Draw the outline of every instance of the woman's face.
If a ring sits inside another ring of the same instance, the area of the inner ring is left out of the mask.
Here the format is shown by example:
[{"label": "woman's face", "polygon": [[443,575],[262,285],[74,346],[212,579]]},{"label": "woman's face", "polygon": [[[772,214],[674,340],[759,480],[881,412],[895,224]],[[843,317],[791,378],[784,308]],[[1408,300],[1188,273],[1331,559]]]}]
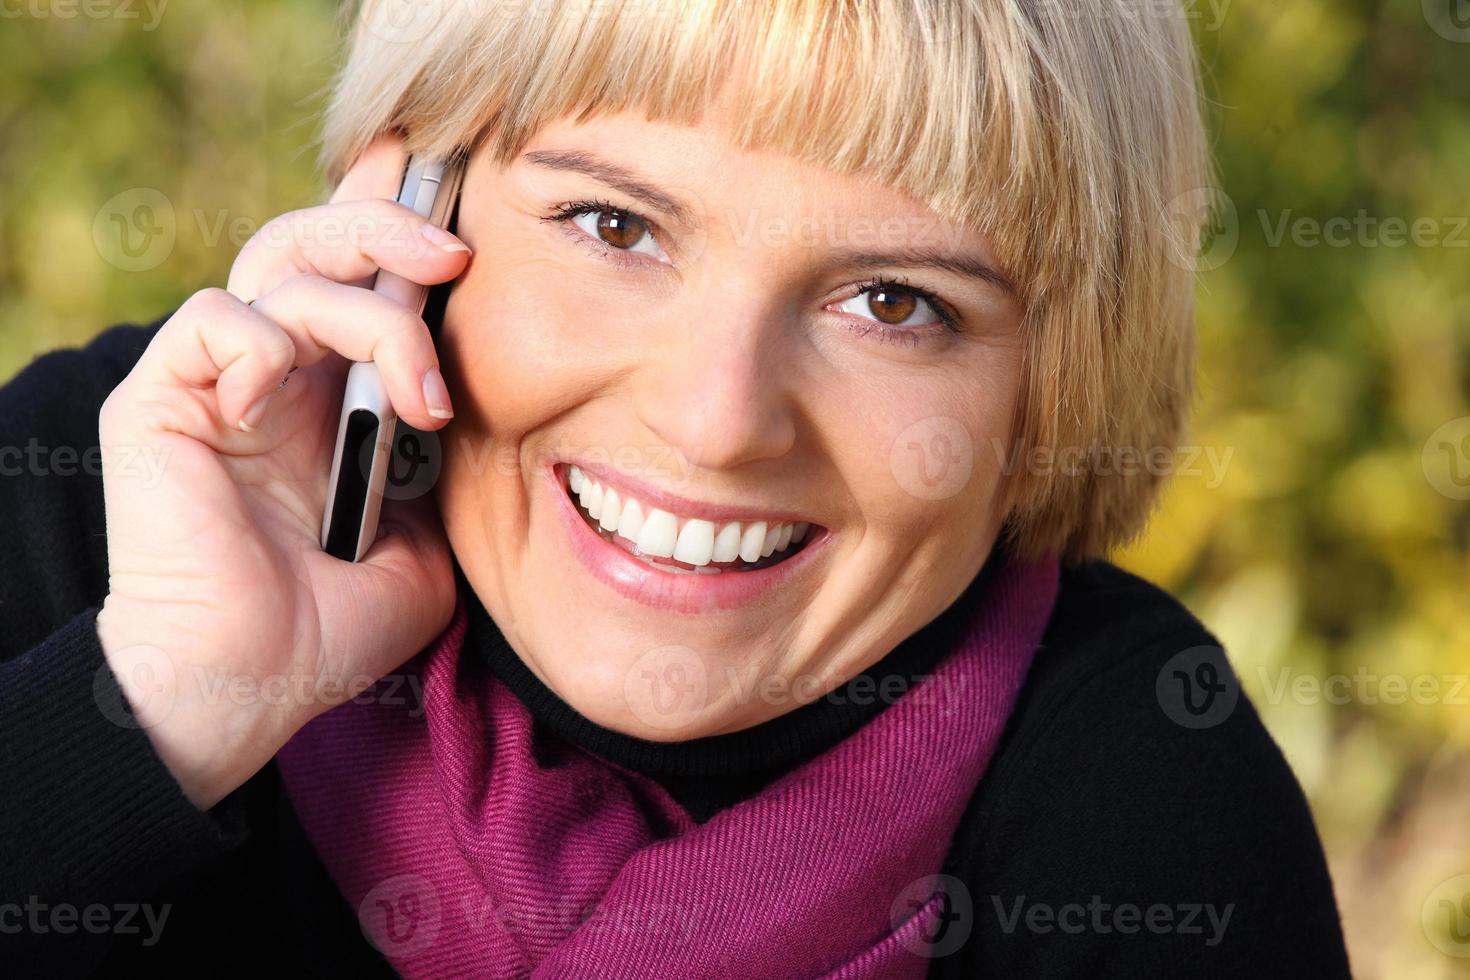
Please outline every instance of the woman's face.
[{"label": "woman's face", "polygon": [[[440,351],[458,415],[444,434],[439,502],[450,541],[470,583],[527,665],[571,706],[602,726],[656,741],[685,739],[746,728],[822,695],[873,663],[951,604],[983,564],[1001,525],[998,496],[1021,370],[1020,311],[984,238],[943,221],[906,193],[775,155],[737,150],[713,117],[695,128],[657,124],[631,114],[549,126],[504,169],[479,153],[468,169],[458,229],[475,257],[448,306]],[[582,475],[581,495],[568,493],[574,465]]]}]

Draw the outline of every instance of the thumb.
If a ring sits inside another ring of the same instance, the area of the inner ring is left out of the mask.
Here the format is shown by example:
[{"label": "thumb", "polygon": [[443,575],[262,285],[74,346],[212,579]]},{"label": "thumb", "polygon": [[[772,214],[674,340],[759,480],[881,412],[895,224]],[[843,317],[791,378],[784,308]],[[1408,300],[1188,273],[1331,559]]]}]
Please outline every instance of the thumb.
[{"label": "thumb", "polygon": [[414,656],[441,634],[449,624],[455,608],[456,586],[449,544],[431,493],[414,500],[384,502],[377,539],[359,563],[338,563],[341,572],[352,579],[342,594],[347,598],[346,608],[339,610],[350,646],[343,652],[353,662],[350,673],[363,672],[378,678]]}]

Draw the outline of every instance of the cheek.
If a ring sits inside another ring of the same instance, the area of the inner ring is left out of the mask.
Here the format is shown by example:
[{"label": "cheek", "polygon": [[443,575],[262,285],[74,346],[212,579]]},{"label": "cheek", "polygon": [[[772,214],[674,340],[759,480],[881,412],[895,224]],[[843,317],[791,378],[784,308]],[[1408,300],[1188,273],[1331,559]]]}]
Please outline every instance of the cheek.
[{"label": "cheek", "polygon": [[576,340],[592,329],[569,296],[562,276],[542,263],[522,262],[469,278],[452,293],[438,352],[455,401],[456,424],[510,440],[586,400],[598,381],[600,359],[592,348]]},{"label": "cheek", "polygon": [[850,413],[833,418],[829,430],[843,434],[833,441],[835,459],[849,461],[844,479],[855,492],[865,525],[885,527],[892,534],[947,536],[946,550],[961,548],[978,532],[988,533],[997,521],[996,507],[1004,475],[1005,451],[1010,442],[1019,381],[1020,358],[1001,351],[970,364],[958,363],[924,376],[912,375],[881,393],[869,385],[860,403],[873,406],[856,426]]}]

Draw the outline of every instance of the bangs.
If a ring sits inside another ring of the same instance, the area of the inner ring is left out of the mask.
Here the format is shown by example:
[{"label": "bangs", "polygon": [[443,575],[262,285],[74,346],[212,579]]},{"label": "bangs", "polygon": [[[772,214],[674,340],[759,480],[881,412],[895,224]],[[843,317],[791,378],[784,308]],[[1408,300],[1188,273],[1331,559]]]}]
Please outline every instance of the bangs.
[{"label": "bangs", "polygon": [[1004,265],[1023,264],[1018,229],[1036,229],[1040,164],[1055,155],[1034,140],[1047,130],[1024,123],[1039,116],[1021,26],[986,3],[875,0],[871,2],[708,0],[517,0],[486,4],[449,0],[417,5],[403,0],[363,0],[354,12],[352,52],[336,91],[324,135],[324,168],[335,183],[375,134],[391,128],[404,131],[411,152],[438,153],[482,145],[499,163],[508,164],[545,123],[636,109],[655,121],[692,125],[728,86],[750,110],[735,118],[729,137],[739,147],[770,151],[905,190],[947,220],[990,234]]}]

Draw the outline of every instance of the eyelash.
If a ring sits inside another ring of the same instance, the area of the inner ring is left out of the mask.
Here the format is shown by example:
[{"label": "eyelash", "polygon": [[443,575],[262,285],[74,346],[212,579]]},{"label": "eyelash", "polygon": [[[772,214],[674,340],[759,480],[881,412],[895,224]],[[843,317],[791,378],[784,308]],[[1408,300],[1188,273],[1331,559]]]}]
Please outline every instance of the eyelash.
[{"label": "eyelash", "polygon": [[626,250],[617,248],[586,234],[572,224],[572,219],[584,214],[608,211],[628,215],[641,221],[657,241],[659,236],[654,233],[655,225],[636,212],[601,199],[591,199],[565,203],[555,207],[551,213],[544,216],[542,220],[559,223],[573,241],[590,249],[596,256],[621,265],[637,265],[641,260],[629,257]]},{"label": "eyelash", "polygon": [[915,347],[925,334],[939,333],[956,334],[960,333],[960,318],[947,303],[931,292],[912,283],[903,276],[886,276],[871,279],[858,283],[849,299],[875,290],[888,289],[909,293],[929,305],[939,318],[938,324],[915,327],[904,327],[875,320],[864,319],[861,325],[854,324],[851,328],[862,337],[877,328],[881,340],[905,343]]},{"label": "eyelash", "polygon": [[[856,284],[852,294],[837,302],[843,302],[868,292],[887,288],[908,293],[928,304],[939,318],[939,323],[921,327],[903,327],[861,317],[856,324],[845,314],[850,329],[861,338],[876,331],[878,340],[917,346],[926,335],[935,333],[956,334],[960,333],[960,318],[947,303],[931,292],[912,283],[902,276],[875,277]],[[584,214],[608,211],[628,215],[641,221],[657,241],[656,225],[636,212],[601,199],[587,199],[559,204],[541,220],[562,224],[570,238],[586,246],[598,257],[623,265],[637,265],[643,260],[628,258],[626,250],[617,248],[590,236],[571,224],[572,219]]]}]

